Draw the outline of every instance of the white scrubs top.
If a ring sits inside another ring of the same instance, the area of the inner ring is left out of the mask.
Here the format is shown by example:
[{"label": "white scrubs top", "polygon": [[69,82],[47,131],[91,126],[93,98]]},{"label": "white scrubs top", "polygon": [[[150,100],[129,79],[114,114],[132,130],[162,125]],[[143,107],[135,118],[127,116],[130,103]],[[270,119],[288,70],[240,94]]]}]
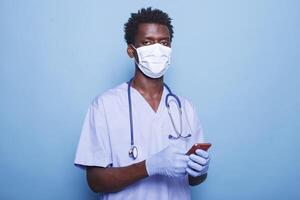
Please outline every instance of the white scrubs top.
[{"label": "white scrubs top", "polygon": [[[164,87],[162,97],[157,112],[155,112],[139,92],[131,86],[132,111],[133,119],[134,143],[138,150],[138,158],[135,160],[129,157],[128,152],[131,146],[127,88],[127,82],[116,87],[95,98],[88,110],[82,130],[74,164],[82,169],[86,166],[113,167],[124,167],[146,159],[170,145],[174,144],[188,151],[193,144],[203,142],[203,137],[202,130],[197,115],[193,106],[187,99],[180,97],[183,110],[183,135],[192,134],[192,136],[186,139],[182,138],[175,140],[169,139],[169,134],[176,135],[165,105],[165,98],[169,91]],[[156,199],[169,200],[181,200],[190,199],[190,190],[187,175],[179,178],[172,178],[160,175],[156,175],[142,179],[133,184],[128,186],[121,191],[114,193],[106,193],[100,194],[99,198],[103,197],[104,200],[127,200],[138,199],[151,200]],[[179,128],[179,115],[175,103],[171,101],[171,111],[178,130]]]}]

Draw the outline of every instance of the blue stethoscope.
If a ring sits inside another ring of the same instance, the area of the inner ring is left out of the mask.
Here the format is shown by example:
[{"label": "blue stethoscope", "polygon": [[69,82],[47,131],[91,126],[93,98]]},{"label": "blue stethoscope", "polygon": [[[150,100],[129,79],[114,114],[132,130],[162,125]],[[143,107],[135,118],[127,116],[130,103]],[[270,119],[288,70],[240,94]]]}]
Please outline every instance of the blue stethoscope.
[{"label": "blue stethoscope", "polygon": [[[165,106],[167,107],[169,116],[170,116],[171,122],[173,126],[175,133],[176,131],[176,136],[169,134],[168,138],[171,139],[187,138],[191,136],[191,134],[187,134],[186,136],[182,135],[183,131],[182,124],[182,108],[180,99],[174,94],[172,93],[170,88],[164,83],[164,86],[167,88],[168,92],[168,93],[165,98]],[[132,79],[128,82],[128,93],[129,113],[130,125],[131,143],[131,147],[129,151],[129,157],[130,157],[135,160],[138,156],[138,150],[136,146],[134,144],[134,137],[133,126],[132,111],[131,92],[130,88],[133,79]],[[179,112],[180,124],[179,130],[176,128],[174,120],[171,114],[170,107],[170,102],[174,101],[176,105]],[[168,101],[170,97],[172,97],[174,98],[169,101]]]}]

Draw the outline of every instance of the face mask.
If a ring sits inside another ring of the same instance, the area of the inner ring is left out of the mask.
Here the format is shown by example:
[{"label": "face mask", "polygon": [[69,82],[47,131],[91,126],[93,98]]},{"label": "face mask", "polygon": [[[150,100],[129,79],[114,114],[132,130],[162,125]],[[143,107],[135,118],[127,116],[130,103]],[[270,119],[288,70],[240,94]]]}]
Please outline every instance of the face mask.
[{"label": "face mask", "polygon": [[164,75],[168,68],[169,68],[170,62],[171,48],[157,43],[152,45],[144,46],[138,48],[132,47],[136,49],[139,61],[139,63],[136,62],[138,61],[135,61],[141,71],[147,76],[151,78],[158,78]]}]

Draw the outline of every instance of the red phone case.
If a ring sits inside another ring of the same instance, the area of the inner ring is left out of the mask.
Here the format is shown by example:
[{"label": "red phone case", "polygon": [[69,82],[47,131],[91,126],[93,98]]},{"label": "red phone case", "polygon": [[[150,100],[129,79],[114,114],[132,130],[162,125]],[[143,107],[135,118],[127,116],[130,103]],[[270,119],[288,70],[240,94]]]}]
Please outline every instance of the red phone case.
[{"label": "red phone case", "polygon": [[211,143],[198,143],[194,144],[186,154],[186,155],[190,155],[194,153],[196,153],[194,152],[198,149],[201,149],[205,151],[206,151],[211,147]]}]

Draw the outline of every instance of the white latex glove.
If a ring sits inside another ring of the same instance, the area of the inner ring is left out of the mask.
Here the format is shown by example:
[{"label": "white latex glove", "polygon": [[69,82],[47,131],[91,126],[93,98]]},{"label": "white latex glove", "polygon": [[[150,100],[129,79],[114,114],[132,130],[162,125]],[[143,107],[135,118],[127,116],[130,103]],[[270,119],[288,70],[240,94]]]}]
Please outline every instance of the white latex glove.
[{"label": "white latex glove", "polygon": [[189,160],[189,156],[185,155],[186,151],[186,150],[173,146],[168,146],[168,147],[150,157],[150,158],[146,159],[146,169],[149,176],[151,176],[157,174],[163,175],[171,177],[177,177],[186,175],[186,168],[188,167],[187,164]]},{"label": "white latex glove", "polygon": [[196,154],[191,154],[189,157],[188,166],[186,169],[187,173],[191,176],[196,177],[200,176],[206,173],[207,173],[209,167],[210,159],[208,152],[205,151],[200,149],[197,149],[195,153]]}]

